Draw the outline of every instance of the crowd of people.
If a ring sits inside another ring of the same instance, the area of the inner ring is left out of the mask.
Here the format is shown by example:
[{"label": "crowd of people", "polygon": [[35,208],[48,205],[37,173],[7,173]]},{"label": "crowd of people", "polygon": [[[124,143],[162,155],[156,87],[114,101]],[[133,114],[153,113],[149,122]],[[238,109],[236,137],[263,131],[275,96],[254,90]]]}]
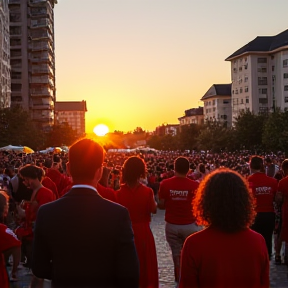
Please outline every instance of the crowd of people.
[{"label": "crowd of people", "polygon": [[[29,155],[2,151],[0,157],[0,287],[9,287],[9,281],[17,281],[17,267],[20,263],[33,271],[31,287],[42,287],[44,279],[50,279],[54,288],[93,287],[159,288],[157,256],[154,238],[150,229],[151,215],[159,209],[165,209],[165,235],[172,252],[175,281],[179,288],[192,287],[269,287],[269,259],[279,265],[288,260],[281,257],[282,243],[288,241],[288,161],[283,153],[265,153],[261,151],[244,151],[213,153],[209,151],[162,151],[142,153],[106,153],[98,143],[89,139],[82,139],[71,146],[68,153],[63,152],[46,154],[34,153]],[[13,265],[11,276],[6,273],[7,265]],[[275,258],[273,254],[272,240],[274,236]]]}]

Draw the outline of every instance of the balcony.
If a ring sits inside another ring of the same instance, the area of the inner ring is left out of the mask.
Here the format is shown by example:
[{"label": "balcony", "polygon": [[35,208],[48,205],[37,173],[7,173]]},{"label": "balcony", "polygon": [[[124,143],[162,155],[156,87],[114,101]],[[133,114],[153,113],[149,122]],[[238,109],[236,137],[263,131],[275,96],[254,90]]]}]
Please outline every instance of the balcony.
[{"label": "balcony", "polygon": [[32,88],[30,89],[30,93],[31,97],[51,97],[53,100],[53,89],[51,89],[48,87],[45,87],[41,88]]},{"label": "balcony", "polygon": [[50,29],[50,31],[52,31],[52,27],[51,22],[49,19],[45,18],[41,18],[39,19],[31,20],[30,24],[30,28],[42,28],[46,27]]},{"label": "balcony", "polygon": [[31,107],[33,110],[52,110],[54,109],[54,105],[48,104],[32,104]]},{"label": "balcony", "polygon": [[53,37],[52,36],[47,30],[42,29],[39,31],[40,30],[36,30],[30,31],[30,35],[29,35],[32,40],[50,39],[48,40],[53,41]]},{"label": "balcony", "polygon": [[34,6],[36,6],[40,4],[44,4],[48,1],[46,0],[29,0],[29,4],[32,6],[36,5]]},{"label": "balcony", "polygon": [[46,50],[53,51],[52,46],[47,42],[43,42],[45,41],[40,42],[36,41],[38,42],[33,41],[29,46],[29,48],[33,51],[41,51]]},{"label": "balcony", "polygon": [[9,0],[9,4],[20,4],[21,2],[21,0]]},{"label": "balcony", "polygon": [[49,65],[43,65],[35,66],[37,65],[33,66],[32,67],[32,74],[47,74],[54,75],[53,70]]}]

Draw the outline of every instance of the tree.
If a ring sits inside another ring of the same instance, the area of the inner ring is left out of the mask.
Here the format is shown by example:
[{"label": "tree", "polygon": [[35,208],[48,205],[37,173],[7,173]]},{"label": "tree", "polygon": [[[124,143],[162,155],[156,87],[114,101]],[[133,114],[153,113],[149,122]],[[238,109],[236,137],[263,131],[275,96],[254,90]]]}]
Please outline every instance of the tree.
[{"label": "tree", "polygon": [[51,131],[47,133],[46,143],[46,147],[50,147],[61,146],[66,145],[64,146],[69,146],[75,142],[78,138],[77,132],[70,127],[67,122],[63,124],[59,125],[54,125],[51,130]]},{"label": "tree", "polygon": [[288,144],[287,146],[288,140],[288,111],[281,112],[280,109],[276,109],[273,113],[270,114],[264,126],[262,139],[264,147],[268,150],[275,151],[273,152],[281,151],[288,152]]},{"label": "tree", "polygon": [[262,135],[265,121],[267,120],[267,115],[263,114],[256,115],[248,110],[247,111],[241,112],[238,117],[235,117],[234,125],[235,133],[236,140],[238,144],[238,148],[243,148],[243,146],[247,149],[253,149],[262,147]]},{"label": "tree", "polygon": [[197,150],[197,139],[200,133],[201,129],[203,129],[203,125],[193,124],[189,124],[191,125],[185,125],[181,126],[181,130],[179,133],[178,139],[179,147],[178,149],[183,150]]},{"label": "tree", "polygon": [[201,130],[197,139],[198,148],[201,150],[210,150],[214,152],[219,152],[224,149],[228,149],[232,147],[234,143],[233,141],[234,137],[234,132],[232,128],[227,128],[225,123],[214,121],[207,121],[204,126]]},{"label": "tree", "polygon": [[32,120],[30,116],[28,111],[24,110],[21,106],[12,106],[14,107],[0,109],[0,146],[13,145],[17,145],[28,146],[35,150],[37,150],[40,146],[42,149],[45,139],[45,135],[42,130],[37,128],[35,123]]}]

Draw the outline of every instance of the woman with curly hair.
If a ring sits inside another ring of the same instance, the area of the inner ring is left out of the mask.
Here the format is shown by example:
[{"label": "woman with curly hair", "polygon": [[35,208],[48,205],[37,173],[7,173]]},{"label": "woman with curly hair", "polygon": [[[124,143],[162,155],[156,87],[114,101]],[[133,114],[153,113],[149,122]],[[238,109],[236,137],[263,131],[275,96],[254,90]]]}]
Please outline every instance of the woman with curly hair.
[{"label": "woman with curly hair", "polygon": [[139,261],[140,271],[139,287],[144,288],[159,288],[158,279],[158,268],[156,250],[154,238],[150,228],[151,217],[151,213],[157,213],[157,205],[154,198],[154,194],[152,189],[140,183],[140,180],[146,176],[146,166],[144,160],[136,156],[130,156],[125,162],[122,171],[122,183],[120,189],[116,193],[117,202],[128,209],[132,223],[134,234],[134,239]]},{"label": "woman with curly hair", "polygon": [[192,235],[187,238],[184,244],[181,257],[181,267],[179,288],[202,287],[219,287],[224,288],[238,287],[253,288],[258,287],[260,288],[269,287],[269,259],[266,245],[263,236],[254,231],[249,228],[253,222],[255,217],[254,204],[254,198],[248,187],[246,180],[238,173],[229,169],[222,168],[216,170],[209,175],[201,182],[196,194],[194,201],[194,212],[199,224],[206,225],[206,229]]}]

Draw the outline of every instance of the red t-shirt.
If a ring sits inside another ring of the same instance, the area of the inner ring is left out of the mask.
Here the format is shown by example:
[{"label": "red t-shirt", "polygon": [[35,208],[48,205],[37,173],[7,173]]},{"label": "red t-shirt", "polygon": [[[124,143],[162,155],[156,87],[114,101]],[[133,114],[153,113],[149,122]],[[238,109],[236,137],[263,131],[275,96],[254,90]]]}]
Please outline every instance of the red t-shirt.
[{"label": "red t-shirt", "polygon": [[256,202],[256,212],[274,212],[274,208],[273,204],[275,196],[276,193],[278,188],[278,184],[277,180],[273,178],[268,176],[264,173],[257,172],[249,176],[247,180],[248,180],[250,189],[252,189],[253,195],[255,196]]},{"label": "red t-shirt", "polygon": [[161,181],[159,189],[159,199],[163,199],[165,202],[165,210],[166,208],[165,217],[165,221],[172,224],[177,224],[181,225],[190,224],[196,221],[193,215],[192,206],[192,200],[194,197],[197,189],[199,185],[196,181],[189,179],[186,177],[179,177],[173,176],[172,178],[166,179]]},{"label": "red t-shirt", "polygon": [[133,224],[138,223],[151,222],[151,215],[152,211],[155,206],[154,194],[152,189],[142,184],[138,184],[140,185],[134,188],[130,188],[126,185],[121,185],[120,189],[116,193],[116,201],[128,209],[132,223]]},{"label": "red t-shirt", "polygon": [[281,233],[282,239],[283,241],[288,242],[288,178],[286,175],[286,177],[280,180],[278,184],[278,191],[282,193],[283,197],[282,212],[282,224]]},{"label": "red t-shirt", "polygon": [[212,228],[211,227],[191,235],[187,238],[182,249],[180,279],[179,288],[190,288],[194,287],[203,288],[217,287],[226,288],[234,287],[257,288],[269,288],[269,258],[264,238],[260,234],[248,229],[235,233],[226,233]]},{"label": "red t-shirt", "polygon": [[5,261],[4,259],[3,252],[13,247],[21,246],[21,242],[17,239],[16,235],[5,225],[0,223],[0,287],[3,288],[9,288],[9,281],[6,269]]},{"label": "red t-shirt", "polygon": [[116,202],[116,197],[113,189],[109,187],[102,186],[102,185],[98,183],[96,188],[99,194],[104,198],[111,201]]},{"label": "red t-shirt", "polygon": [[42,185],[47,188],[51,190],[54,194],[57,200],[59,198],[57,186],[56,185],[49,177],[45,176],[43,180],[42,181]]}]

